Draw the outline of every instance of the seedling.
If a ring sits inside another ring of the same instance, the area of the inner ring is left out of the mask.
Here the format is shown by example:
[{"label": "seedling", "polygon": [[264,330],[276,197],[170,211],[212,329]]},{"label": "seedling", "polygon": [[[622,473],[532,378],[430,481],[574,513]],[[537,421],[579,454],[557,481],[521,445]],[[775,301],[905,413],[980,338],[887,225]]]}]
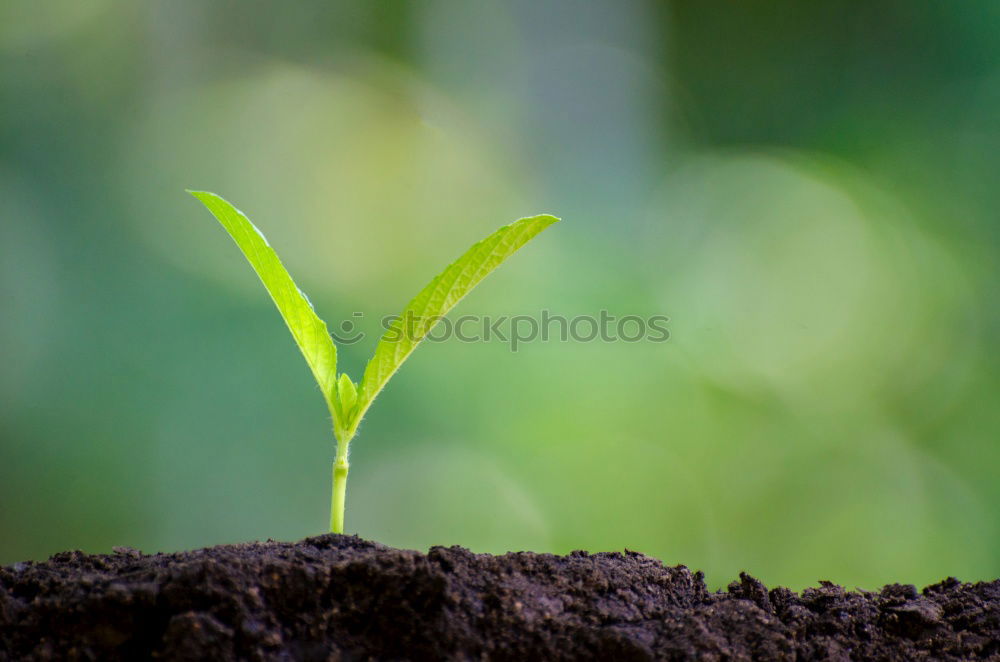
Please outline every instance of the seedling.
[{"label": "seedling", "polygon": [[469,250],[426,285],[389,326],[379,341],[360,382],[355,382],[345,373],[337,374],[337,350],[324,321],[318,317],[305,294],[299,289],[263,235],[245,215],[221,197],[210,192],[188,191],[204,204],[232,237],[254,269],[276,305],[307,362],[321,390],[332,418],[336,446],[331,503],[331,532],[343,533],[349,446],[363,417],[381,390],[437,322],[481,281],[522,246],[558,219],[549,215],[540,215],[521,219],[503,227],[474,245]]}]

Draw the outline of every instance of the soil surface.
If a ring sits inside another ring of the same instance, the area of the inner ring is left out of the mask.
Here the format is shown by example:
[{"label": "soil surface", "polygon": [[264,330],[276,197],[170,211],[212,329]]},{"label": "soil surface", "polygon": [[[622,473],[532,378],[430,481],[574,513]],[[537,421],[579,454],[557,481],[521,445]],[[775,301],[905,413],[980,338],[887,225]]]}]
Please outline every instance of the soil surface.
[{"label": "soil surface", "polygon": [[952,578],[918,592],[913,586],[891,585],[878,592],[850,592],[827,582],[798,594],[783,588],[770,589],[745,574],[722,593],[708,592],[700,574],[635,553],[475,555],[461,548],[432,548],[427,554],[394,549],[354,537],[329,535],[294,543],[259,543],[225,546],[174,554],[144,555],[126,548],[109,555],[62,552],[43,563],[20,563],[0,569],[0,660],[50,659],[281,660],[591,660],[843,660],[1000,659],[1000,581],[967,585]]}]

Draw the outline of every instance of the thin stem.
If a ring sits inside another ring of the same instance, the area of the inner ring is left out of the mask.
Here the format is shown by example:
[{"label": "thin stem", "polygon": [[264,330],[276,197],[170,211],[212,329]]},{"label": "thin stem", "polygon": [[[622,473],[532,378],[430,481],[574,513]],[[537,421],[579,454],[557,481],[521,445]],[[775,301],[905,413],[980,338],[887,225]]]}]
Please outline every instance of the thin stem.
[{"label": "thin stem", "polygon": [[332,485],[330,527],[331,533],[343,534],[344,530],[346,493],[346,486],[349,468],[348,457],[348,451],[349,445],[356,432],[358,421],[349,429],[342,428],[338,423],[341,419],[341,415],[334,399],[327,399],[334,422],[334,436],[337,441],[336,448],[336,454],[332,470]]},{"label": "thin stem", "polygon": [[342,456],[339,452],[333,464],[333,484],[331,506],[331,518],[330,529],[332,533],[343,533],[344,527],[346,488],[349,466],[346,455]]}]

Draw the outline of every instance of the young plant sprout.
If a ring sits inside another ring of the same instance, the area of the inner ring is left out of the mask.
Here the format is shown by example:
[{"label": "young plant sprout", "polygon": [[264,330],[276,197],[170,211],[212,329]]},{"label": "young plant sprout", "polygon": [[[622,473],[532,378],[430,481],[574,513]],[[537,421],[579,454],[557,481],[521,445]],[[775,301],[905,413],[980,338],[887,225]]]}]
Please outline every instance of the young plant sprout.
[{"label": "young plant sprout", "polygon": [[321,390],[332,418],[336,445],[333,473],[330,530],[335,533],[343,533],[349,446],[364,415],[380,391],[436,323],[482,280],[522,246],[558,219],[549,215],[540,215],[521,219],[503,227],[477,243],[425,286],[392,323],[379,341],[360,382],[355,382],[345,373],[337,374],[337,350],[324,321],[318,317],[308,299],[297,286],[263,235],[245,215],[221,197],[210,192],[188,191],[204,204],[232,237],[254,269],[276,305],[306,360]]}]

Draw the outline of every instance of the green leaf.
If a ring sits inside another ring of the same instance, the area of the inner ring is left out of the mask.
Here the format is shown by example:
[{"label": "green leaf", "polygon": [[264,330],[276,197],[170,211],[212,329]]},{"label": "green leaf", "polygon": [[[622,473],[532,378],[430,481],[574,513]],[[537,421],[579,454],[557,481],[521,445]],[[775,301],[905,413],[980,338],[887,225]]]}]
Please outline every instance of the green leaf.
[{"label": "green leaf", "polygon": [[317,316],[305,294],[301,292],[263,235],[245,215],[221,197],[209,192],[188,191],[195,197],[200,200],[228,232],[258,275],[279,310],[309,366],[325,397],[336,427],[339,420],[337,409],[336,382],[336,348],[328,332],[326,324]]},{"label": "green leaf", "polygon": [[357,407],[345,424],[350,436],[375,398],[392,376],[439,320],[490,273],[527,242],[559,219],[548,214],[521,219],[501,228],[485,239],[475,244],[462,256],[431,281],[406,307],[381,338],[371,359],[367,365],[361,384]]},{"label": "green leaf", "polygon": [[357,387],[346,373],[342,373],[338,381],[338,392],[341,409],[345,420],[349,420],[357,401],[358,392]]}]

